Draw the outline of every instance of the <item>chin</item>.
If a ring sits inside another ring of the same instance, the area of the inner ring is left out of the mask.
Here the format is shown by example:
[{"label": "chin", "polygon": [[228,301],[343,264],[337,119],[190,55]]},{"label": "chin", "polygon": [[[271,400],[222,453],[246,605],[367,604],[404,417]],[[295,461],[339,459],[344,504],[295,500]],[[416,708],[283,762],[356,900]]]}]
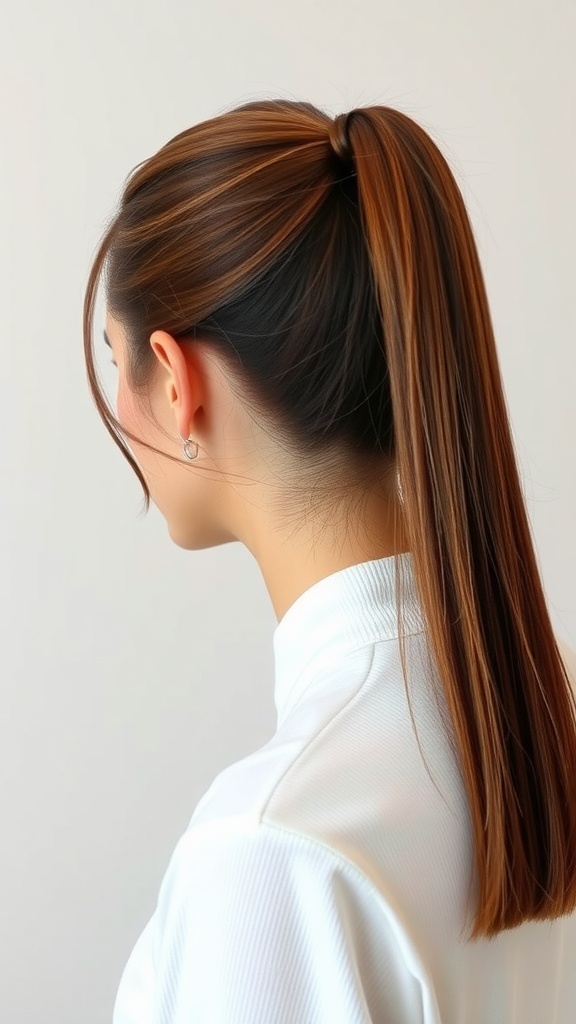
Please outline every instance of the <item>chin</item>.
[{"label": "chin", "polygon": [[184,550],[202,550],[232,542],[238,539],[230,534],[225,534],[213,526],[187,523],[183,524],[166,519],[167,527],[170,538],[175,545]]}]

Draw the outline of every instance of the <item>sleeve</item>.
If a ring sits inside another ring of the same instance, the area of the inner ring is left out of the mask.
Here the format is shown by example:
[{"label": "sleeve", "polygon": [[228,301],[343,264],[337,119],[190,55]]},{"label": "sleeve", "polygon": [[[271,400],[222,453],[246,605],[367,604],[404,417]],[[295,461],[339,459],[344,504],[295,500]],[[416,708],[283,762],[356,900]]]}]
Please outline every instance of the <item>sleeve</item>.
[{"label": "sleeve", "polygon": [[[179,842],[161,888],[158,906],[159,937],[157,942],[155,1024],[364,1024],[375,1020],[418,1021],[421,1013],[413,1014],[414,977],[408,977],[410,1016],[406,1016],[406,981],[402,988],[403,1009],[389,1004],[385,1017],[371,1012],[365,991],[360,930],[356,930],[354,891],[342,873],[344,861],[323,844],[273,825],[259,823],[248,828],[213,821],[208,828],[191,829]],[[395,969],[391,960],[378,966],[383,978],[394,979]],[[364,964],[369,971],[368,947]],[[388,994],[392,1000],[394,981]],[[405,974],[405,965],[396,967]],[[369,982],[374,999],[374,984]]]}]

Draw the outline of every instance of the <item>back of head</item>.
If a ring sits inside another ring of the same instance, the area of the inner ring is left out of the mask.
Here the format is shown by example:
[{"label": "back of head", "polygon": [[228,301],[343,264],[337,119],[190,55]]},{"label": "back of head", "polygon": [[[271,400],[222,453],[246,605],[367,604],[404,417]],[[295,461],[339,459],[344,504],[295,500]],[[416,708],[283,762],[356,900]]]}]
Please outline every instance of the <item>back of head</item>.
[{"label": "back of head", "polygon": [[392,464],[398,469],[414,567],[432,652],[440,670],[472,813],[479,898],[472,937],[489,936],[530,919],[551,919],[576,908],[576,724],[573,696],[552,630],[523,499],[481,267],[461,193],[439,148],[414,120],[391,107],[369,106],[332,118],[310,103],[282,100],[247,103],[181,132],[131,173],[91,269],[84,308],[84,337],[90,387],[104,422],[147,490],[145,480],[119,436],[126,431],[106,406],[98,387],[92,352],[93,307],[101,271],[106,267],[106,303],[128,337],[130,385],[145,394],[154,367],[149,337],[159,327],[180,340],[209,342],[229,366],[240,393],[319,472],[335,450],[387,473]]}]

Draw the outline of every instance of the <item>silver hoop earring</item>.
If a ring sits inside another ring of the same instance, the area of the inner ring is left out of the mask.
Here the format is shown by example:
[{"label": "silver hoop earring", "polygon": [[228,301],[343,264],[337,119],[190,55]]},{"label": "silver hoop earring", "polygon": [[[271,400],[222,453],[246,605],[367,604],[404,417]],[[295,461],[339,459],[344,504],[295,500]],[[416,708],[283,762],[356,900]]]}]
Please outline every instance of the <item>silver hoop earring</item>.
[{"label": "silver hoop earring", "polygon": [[[185,439],[180,435],[183,443],[183,447],[184,453],[187,459],[193,460],[197,457],[199,448],[198,443],[193,440],[191,436],[187,439]],[[195,450],[193,454],[190,449],[190,444],[195,445]]]}]

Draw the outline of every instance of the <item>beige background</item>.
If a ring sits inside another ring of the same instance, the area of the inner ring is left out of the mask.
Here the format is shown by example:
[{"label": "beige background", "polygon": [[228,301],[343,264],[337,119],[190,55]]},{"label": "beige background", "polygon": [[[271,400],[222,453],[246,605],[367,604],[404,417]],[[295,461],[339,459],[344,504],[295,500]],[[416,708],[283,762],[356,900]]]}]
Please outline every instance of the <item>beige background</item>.
[{"label": "beige background", "polygon": [[[32,0],[3,7],[0,43],[0,457],[2,466],[0,553],[0,823],[0,1019],[15,1024],[100,1024],[109,1020],[121,969],[150,914],[170,855],[198,800],[220,770],[264,743],[275,729],[271,635],[276,622],[257,566],[240,544],[190,554],[173,547],[157,510],[142,519],[139,486],[97,417],[88,394],[82,355],[81,306],[90,259],[128,171],[184,127],[249,99],[279,96],[312,100],[333,113],[373,102],[398,106],[428,128],[444,150],[460,182],[473,220],[487,281],[524,487],[552,615],[558,632],[576,647],[575,294],[576,66],[573,61],[576,15],[574,0],[355,0],[294,0],[282,5],[266,0],[134,1]],[[111,389],[115,379],[108,352],[99,341],[103,378]],[[104,323],[101,307],[95,325],[98,340]]]}]

